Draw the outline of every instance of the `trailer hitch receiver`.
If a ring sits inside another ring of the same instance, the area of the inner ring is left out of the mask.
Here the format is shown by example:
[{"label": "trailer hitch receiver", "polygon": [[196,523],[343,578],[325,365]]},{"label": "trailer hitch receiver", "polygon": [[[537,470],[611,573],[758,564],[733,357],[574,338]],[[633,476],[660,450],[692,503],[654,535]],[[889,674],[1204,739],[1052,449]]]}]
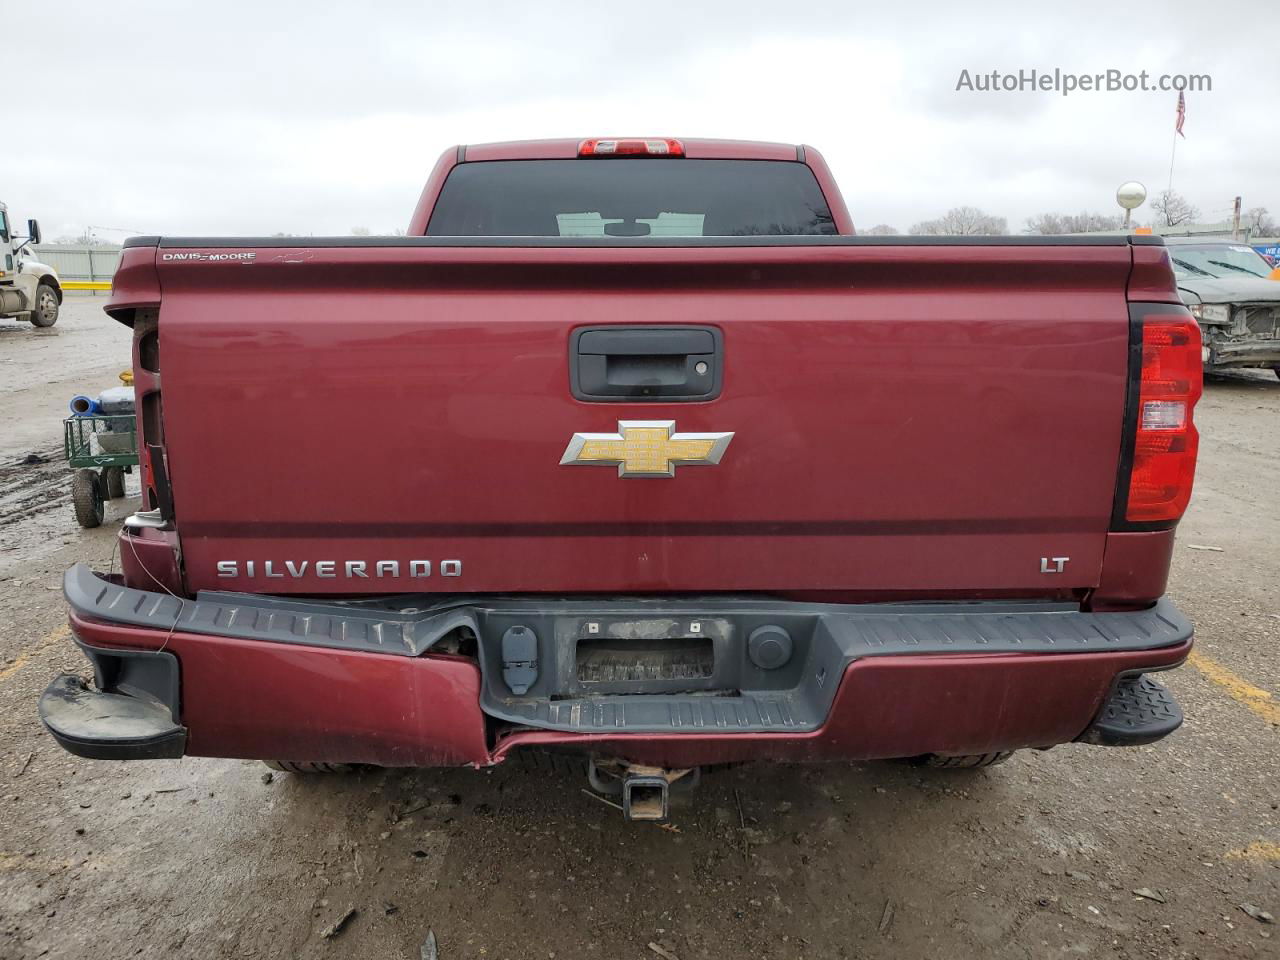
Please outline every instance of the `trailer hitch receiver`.
[{"label": "trailer hitch receiver", "polygon": [[654,775],[637,773],[629,775],[623,780],[623,807],[624,817],[629,820],[665,821],[669,814],[669,783],[665,776],[658,774]]},{"label": "trailer hitch receiver", "polygon": [[695,787],[700,779],[700,770],[696,768],[671,769],[631,764],[617,760],[594,760],[588,770],[592,787],[599,792],[621,796],[621,808],[626,820],[665,821],[669,815],[669,795],[671,787],[678,783],[680,787]]}]

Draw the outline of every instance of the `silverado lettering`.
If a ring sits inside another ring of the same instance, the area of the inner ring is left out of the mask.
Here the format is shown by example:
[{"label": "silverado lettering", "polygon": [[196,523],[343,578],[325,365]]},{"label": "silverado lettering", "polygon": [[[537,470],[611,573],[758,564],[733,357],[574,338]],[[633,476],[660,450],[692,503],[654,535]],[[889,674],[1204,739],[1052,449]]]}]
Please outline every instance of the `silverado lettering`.
[{"label": "silverado lettering", "polygon": [[[70,752],[120,760],[198,755],[286,761],[294,771],[340,764],[493,766],[524,750],[577,754],[598,789],[612,783],[629,818],[665,817],[668,787],[724,762],[908,758],[950,766],[994,764],[1016,750],[1076,742],[1129,747],[1169,735],[1183,714],[1153,675],[1187,659],[1194,631],[1164,592],[1176,527],[1190,496],[1198,443],[1193,414],[1201,389],[1201,331],[1178,295],[1164,242],[1152,236],[860,237],[820,153],[806,145],[663,139],[480,144],[444,152],[402,238],[136,238],[125,245],[106,312],[133,330],[143,506],[120,531],[121,576],[73,567],[64,578],[72,629],[103,687],[60,676],[40,701],[44,724]],[[254,261],[253,271],[207,271],[201,260]],[[458,560],[413,560],[441,541]],[[209,464],[244,464],[237,483]]]},{"label": "silverado lettering", "polygon": [[[266,578],[305,577],[309,566],[313,567],[315,576],[325,578],[344,577],[379,578],[387,577],[398,578],[401,574],[401,562],[396,560],[361,561],[305,560],[263,561],[259,563],[253,560],[242,561],[229,560],[216,562],[217,576],[221,578],[239,578],[242,574],[249,579],[259,575]],[[409,578],[425,578],[432,576],[432,562],[427,560],[409,560],[405,566]],[[463,563],[459,560],[444,560],[438,565],[439,575],[445,577],[461,577]]]}]

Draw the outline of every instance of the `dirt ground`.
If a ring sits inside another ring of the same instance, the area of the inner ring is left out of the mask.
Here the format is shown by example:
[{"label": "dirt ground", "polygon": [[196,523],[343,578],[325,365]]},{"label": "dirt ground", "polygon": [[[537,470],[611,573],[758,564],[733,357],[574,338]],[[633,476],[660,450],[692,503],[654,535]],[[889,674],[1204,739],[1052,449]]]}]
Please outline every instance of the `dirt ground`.
[{"label": "dirt ground", "polygon": [[[0,957],[338,957],[418,959],[430,930],[441,958],[805,958],[1280,957],[1280,926],[1249,917],[1241,904],[1280,915],[1280,379],[1262,374],[1212,381],[1198,410],[1202,444],[1195,499],[1180,529],[1171,591],[1198,628],[1197,655],[1166,679],[1188,715],[1182,731],[1147,748],[1119,750],[1074,745],[1018,755],[1002,767],[965,774],[880,763],[809,769],[746,766],[711,776],[674,811],[676,831],[625,822],[572,777],[518,770],[382,771],[320,779],[266,773],[259,763],[194,759],[126,764],[78,760],[62,752],[39,726],[35,701],[53,674],[86,666],[67,638],[59,578],[77,560],[108,567],[118,520],[136,506],[134,498],[112,504],[107,526],[83,532],[73,522],[57,425],[71,393],[108,386],[128,363],[128,335],[87,299],[71,301],[52,330],[0,324]],[[322,934],[351,908],[357,911],[335,936]],[[32,452],[51,458],[50,464],[17,465]]]}]

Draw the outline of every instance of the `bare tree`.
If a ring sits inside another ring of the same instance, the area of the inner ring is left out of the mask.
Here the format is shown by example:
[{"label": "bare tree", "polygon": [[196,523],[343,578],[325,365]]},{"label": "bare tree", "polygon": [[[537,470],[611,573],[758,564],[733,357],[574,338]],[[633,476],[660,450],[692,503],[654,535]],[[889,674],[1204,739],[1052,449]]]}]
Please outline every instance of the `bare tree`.
[{"label": "bare tree", "polygon": [[1073,215],[1069,214],[1045,213],[1028,218],[1025,233],[1044,235],[1074,234],[1117,230],[1121,228],[1123,221],[1122,217],[1086,212]]},{"label": "bare tree", "polygon": [[916,223],[910,229],[910,234],[921,235],[999,235],[1007,232],[1007,219],[990,215],[974,207],[962,206],[950,210],[940,218]]},{"label": "bare tree", "polygon": [[1201,212],[1184,197],[1175,191],[1167,190],[1160,193],[1151,203],[1152,208],[1159,216],[1157,223],[1172,227],[1187,222],[1196,220]]},{"label": "bare tree", "polygon": [[353,236],[366,237],[371,235],[371,231],[369,227],[361,226],[354,226],[350,228],[350,234]]},{"label": "bare tree", "polygon": [[860,231],[861,235],[868,236],[895,236],[900,235],[900,231],[896,228],[890,225],[884,224],[879,224],[868,229]]},{"label": "bare tree", "polygon": [[111,244],[97,236],[91,228],[87,228],[74,237],[65,235],[58,237],[50,242],[54,245],[99,246],[110,246]]},{"label": "bare tree", "polygon": [[1280,235],[1280,226],[1271,216],[1267,208],[1263,207],[1254,207],[1246,211],[1242,218],[1242,223],[1247,227],[1250,236],[1261,236],[1268,237]]}]

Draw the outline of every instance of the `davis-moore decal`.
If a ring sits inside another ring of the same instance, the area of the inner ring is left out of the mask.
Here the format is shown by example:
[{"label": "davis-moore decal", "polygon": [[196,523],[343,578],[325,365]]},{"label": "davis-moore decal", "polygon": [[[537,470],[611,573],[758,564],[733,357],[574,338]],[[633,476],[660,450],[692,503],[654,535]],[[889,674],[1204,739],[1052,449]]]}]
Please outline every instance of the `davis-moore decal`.
[{"label": "davis-moore decal", "polygon": [[256,252],[249,251],[239,252],[219,252],[189,251],[165,253],[160,256],[163,261],[234,262],[254,261],[257,256]]}]

